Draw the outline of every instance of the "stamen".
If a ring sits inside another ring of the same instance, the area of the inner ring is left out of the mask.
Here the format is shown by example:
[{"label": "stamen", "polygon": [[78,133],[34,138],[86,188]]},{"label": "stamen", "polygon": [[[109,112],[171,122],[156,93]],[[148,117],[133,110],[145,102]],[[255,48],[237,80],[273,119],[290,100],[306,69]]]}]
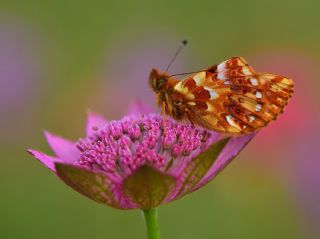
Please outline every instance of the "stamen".
[{"label": "stamen", "polygon": [[185,124],[178,123],[170,119],[166,119],[156,114],[152,114],[142,117],[127,117],[119,121],[113,121],[106,124],[104,128],[98,130],[94,136],[79,140],[77,146],[81,152],[81,156],[77,163],[79,165],[90,169],[112,173],[116,176],[124,177],[129,175],[136,169],[145,164],[149,165],[161,171],[171,170],[172,167],[178,167],[187,160],[191,159],[192,154],[200,153],[203,149],[213,138],[208,131]]}]

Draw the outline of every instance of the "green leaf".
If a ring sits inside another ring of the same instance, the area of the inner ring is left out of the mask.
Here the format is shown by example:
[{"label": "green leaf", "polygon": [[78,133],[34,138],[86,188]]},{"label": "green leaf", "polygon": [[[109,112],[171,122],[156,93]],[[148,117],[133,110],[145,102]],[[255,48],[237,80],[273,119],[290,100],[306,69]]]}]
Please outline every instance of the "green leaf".
[{"label": "green leaf", "polygon": [[195,187],[206,174],[207,173],[222,151],[231,138],[225,138],[220,140],[216,143],[212,145],[204,152],[203,152],[189,162],[188,164],[181,174],[184,178],[183,184],[178,194],[178,198],[192,191]]},{"label": "green leaf", "polygon": [[124,193],[133,201],[137,204],[143,209],[147,209],[154,208],[163,202],[169,192],[171,192],[174,187],[176,182],[175,178],[169,175],[166,175],[156,170],[149,166],[145,165],[136,170],[132,175],[125,179],[122,185]]},{"label": "green leaf", "polygon": [[107,177],[107,176],[101,173],[97,173],[70,165],[58,163],[55,163],[57,174],[66,184],[74,189],[80,193],[97,202],[105,204],[115,208],[122,208],[114,197],[110,189],[114,186],[112,182]]}]

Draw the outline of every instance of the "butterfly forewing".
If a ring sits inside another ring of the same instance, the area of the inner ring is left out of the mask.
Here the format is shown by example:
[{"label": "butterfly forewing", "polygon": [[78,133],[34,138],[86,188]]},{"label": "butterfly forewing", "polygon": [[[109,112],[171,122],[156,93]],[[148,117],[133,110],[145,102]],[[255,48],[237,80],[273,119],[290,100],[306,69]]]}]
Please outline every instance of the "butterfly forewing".
[{"label": "butterfly forewing", "polygon": [[282,113],[284,107],[287,103],[293,92],[293,84],[292,80],[282,76],[277,75],[256,73],[247,63],[242,57],[234,57],[218,65],[213,66],[204,71],[198,73],[181,81],[174,86],[174,90],[184,97],[182,101],[185,109],[187,116],[191,122],[216,131],[234,133],[250,133],[266,125]]}]

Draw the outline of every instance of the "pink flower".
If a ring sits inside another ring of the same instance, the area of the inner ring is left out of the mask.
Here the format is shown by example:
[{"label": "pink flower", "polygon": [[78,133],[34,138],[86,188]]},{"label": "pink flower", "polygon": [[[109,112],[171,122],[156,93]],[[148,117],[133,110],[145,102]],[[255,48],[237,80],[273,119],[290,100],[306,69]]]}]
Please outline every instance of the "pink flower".
[{"label": "pink flower", "polygon": [[[198,189],[214,178],[243,148],[255,135],[250,135],[237,137],[223,138],[220,134],[169,119],[164,122],[162,115],[149,113],[142,116],[141,112],[130,115],[120,120],[107,122],[103,117],[93,113],[89,114],[87,126],[87,136],[74,143],[45,131],[45,136],[56,156],[52,157],[35,150],[27,150],[37,159],[53,172],[69,186],[93,200],[120,209],[132,209],[136,208],[147,209],[154,208],[161,204],[167,203],[181,197]],[[143,111],[148,111],[145,107]]]}]

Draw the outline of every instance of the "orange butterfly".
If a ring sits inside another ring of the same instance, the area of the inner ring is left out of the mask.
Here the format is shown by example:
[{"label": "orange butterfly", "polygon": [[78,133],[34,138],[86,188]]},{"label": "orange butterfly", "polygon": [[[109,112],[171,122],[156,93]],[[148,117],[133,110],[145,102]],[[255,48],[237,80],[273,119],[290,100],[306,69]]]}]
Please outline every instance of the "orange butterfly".
[{"label": "orange butterfly", "polygon": [[157,95],[159,106],[163,107],[163,113],[169,115],[177,120],[187,119],[192,123],[213,130],[220,132],[238,134],[248,134],[258,130],[277,118],[282,112],[293,92],[293,81],[283,76],[265,73],[256,73],[242,57],[234,57],[189,77],[181,81],[172,77],[166,72],[160,72],[156,69],[152,69],[149,79],[150,86]]}]

